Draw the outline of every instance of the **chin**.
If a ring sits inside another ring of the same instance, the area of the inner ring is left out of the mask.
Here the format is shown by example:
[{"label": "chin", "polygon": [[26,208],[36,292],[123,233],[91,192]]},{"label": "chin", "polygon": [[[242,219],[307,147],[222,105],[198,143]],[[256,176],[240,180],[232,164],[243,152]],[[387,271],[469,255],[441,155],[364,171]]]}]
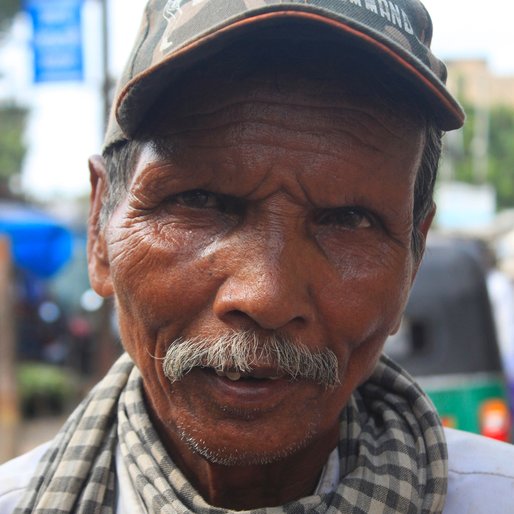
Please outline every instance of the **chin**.
[{"label": "chin", "polygon": [[[234,446],[219,444],[219,438],[216,444],[210,444],[198,434],[193,435],[185,428],[179,427],[180,438],[188,447],[194,453],[200,456],[212,464],[224,466],[262,466],[276,463],[288,458],[307,447],[312,440],[314,435],[314,431],[307,431],[303,439],[298,441],[284,441],[282,445],[278,448],[262,448],[263,438],[252,445],[241,436],[240,445]],[[221,434],[217,435],[221,440]]]}]

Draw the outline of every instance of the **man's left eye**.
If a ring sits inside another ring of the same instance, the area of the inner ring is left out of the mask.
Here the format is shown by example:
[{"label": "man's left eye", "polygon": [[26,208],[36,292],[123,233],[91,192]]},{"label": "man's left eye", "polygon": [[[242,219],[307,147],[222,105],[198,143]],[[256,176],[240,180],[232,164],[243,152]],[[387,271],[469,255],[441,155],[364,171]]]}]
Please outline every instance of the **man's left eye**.
[{"label": "man's left eye", "polygon": [[347,208],[329,209],[319,214],[317,218],[317,223],[321,225],[332,225],[351,230],[370,228],[373,224],[373,217],[362,209],[354,207],[349,207]]}]

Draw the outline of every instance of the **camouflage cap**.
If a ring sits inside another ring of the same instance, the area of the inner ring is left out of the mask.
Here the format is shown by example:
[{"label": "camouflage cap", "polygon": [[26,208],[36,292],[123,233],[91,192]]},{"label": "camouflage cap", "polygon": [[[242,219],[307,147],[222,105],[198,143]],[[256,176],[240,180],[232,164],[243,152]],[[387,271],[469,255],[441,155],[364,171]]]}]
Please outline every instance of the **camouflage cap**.
[{"label": "camouflage cap", "polygon": [[[446,88],[446,66],[431,53],[432,24],[429,14],[419,0],[149,0],[146,6],[140,30],[134,47],[117,89],[103,147],[133,138],[145,116],[158,97],[181,72],[187,62],[196,61],[208,55],[212,47],[220,48],[227,41],[240,40],[256,26],[284,20],[317,23],[321,34],[329,28],[345,36],[339,40],[342,46],[357,42],[375,52],[412,83],[415,90],[425,98],[439,127],[445,131],[461,127],[465,117],[461,107]],[[290,38],[295,37],[292,30]]]}]

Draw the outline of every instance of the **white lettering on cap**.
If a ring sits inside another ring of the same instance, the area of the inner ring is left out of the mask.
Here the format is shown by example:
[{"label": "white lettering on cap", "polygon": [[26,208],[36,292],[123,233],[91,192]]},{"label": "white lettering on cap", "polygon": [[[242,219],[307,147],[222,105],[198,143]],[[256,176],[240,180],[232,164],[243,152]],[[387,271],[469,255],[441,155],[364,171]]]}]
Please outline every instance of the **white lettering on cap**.
[{"label": "white lettering on cap", "polygon": [[389,5],[391,16],[391,22],[395,25],[402,27],[402,23],[401,12],[400,8],[395,4],[393,2],[389,1]]},{"label": "white lettering on cap", "polygon": [[387,0],[378,0],[378,2],[380,10],[380,15],[385,18],[389,21],[391,21],[391,17],[389,11],[389,6]]},{"label": "white lettering on cap", "polygon": [[412,35],[414,34],[414,31],[411,24],[408,16],[402,8],[402,13],[404,28],[404,30],[408,33]]},{"label": "white lettering on cap", "polygon": [[394,2],[389,0],[365,0],[365,4],[364,7],[368,10],[386,19],[394,25],[402,29],[410,35],[414,35],[414,31],[411,24],[407,13]]},{"label": "white lettering on cap", "polygon": [[378,11],[377,6],[375,0],[365,0],[365,5],[366,9],[375,13],[376,14],[378,14]]},{"label": "white lettering on cap", "polygon": [[[410,35],[414,35],[414,31],[407,13],[394,2],[390,0],[343,0],[361,8],[369,11],[388,20],[392,24],[400,28]],[[164,8],[163,15],[168,22],[166,33],[161,44],[161,52],[166,52],[173,44],[170,37],[172,29],[177,23],[182,14],[182,7],[189,2],[192,8],[206,1],[207,0],[168,0]],[[253,7],[259,4],[267,5],[264,1],[251,0],[244,3]],[[310,2],[304,0],[305,4]],[[192,9],[193,13],[197,9]],[[191,12],[188,18],[192,16]]]}]

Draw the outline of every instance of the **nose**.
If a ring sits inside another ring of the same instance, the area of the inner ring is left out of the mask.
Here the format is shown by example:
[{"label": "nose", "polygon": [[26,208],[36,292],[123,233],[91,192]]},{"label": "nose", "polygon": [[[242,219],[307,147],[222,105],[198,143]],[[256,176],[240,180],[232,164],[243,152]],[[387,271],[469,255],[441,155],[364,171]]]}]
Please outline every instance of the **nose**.
[{"label": "nose", "polygon": [[308,325],[314,318],[315,309],[312,301],[310,279],[312,271],[308,261],[308,252],[292,239],[279,241],[275,238],[268,238],[255,244],[240,244],[238,249],[232,248],[238,254],[229,260],[235,263],[227,269],[226,279],[219,288],[215,297],[213,308],[216,316],[234,329],[297,330]]}]

